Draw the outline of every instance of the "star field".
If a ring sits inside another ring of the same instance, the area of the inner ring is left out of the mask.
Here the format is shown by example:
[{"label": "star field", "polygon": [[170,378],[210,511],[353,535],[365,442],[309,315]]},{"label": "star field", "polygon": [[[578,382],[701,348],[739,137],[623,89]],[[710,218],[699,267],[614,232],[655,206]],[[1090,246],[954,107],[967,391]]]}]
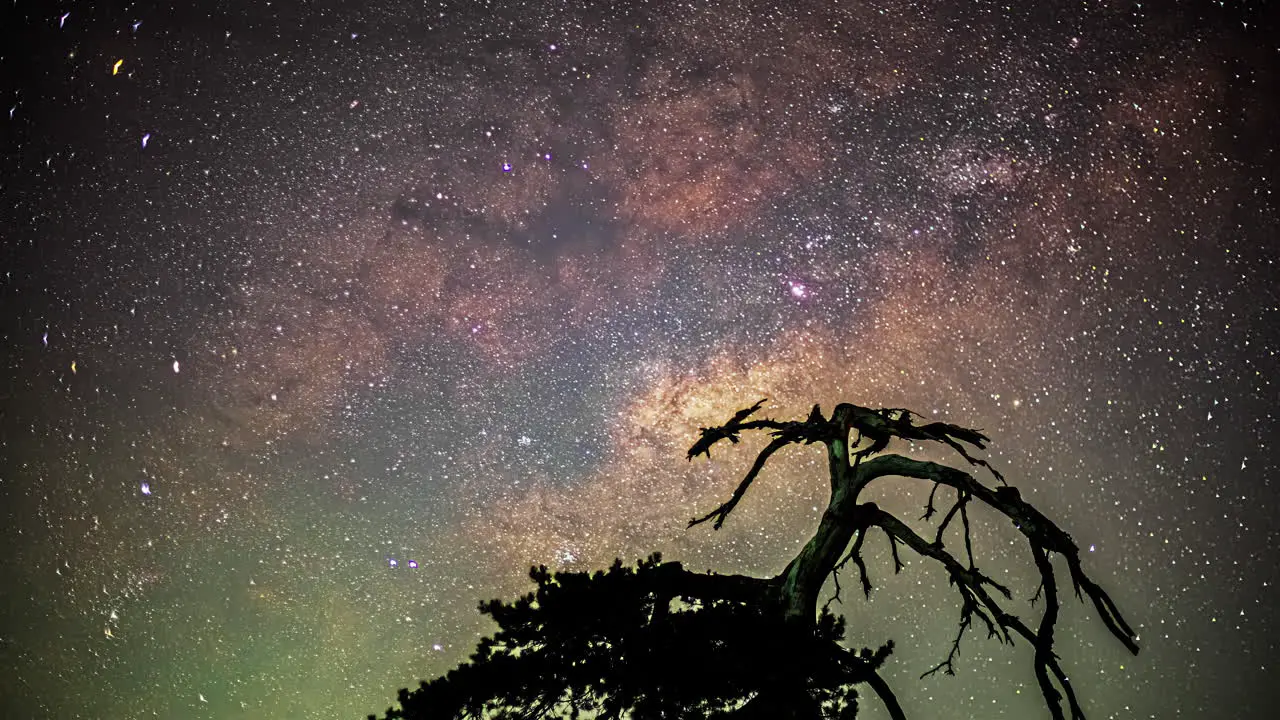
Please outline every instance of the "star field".
[{"label": "star field", "polygon": [[[1091,718],[1268,717],[1280,696],[1276,683],[1278,391],[1277,10],[1263,3],[1045,4],[862,2],[231,2],[208,8],[15,0],[0,27],[0,303],[0,543],[0,707],[5,718],[355,718],[387,708],[397,689],[443,673],[467,657],[486,627],[476,602],[526,592],[530,564],[585,570],[659,551],[691,568],[772,576],[814,529],[827,494],[823,453],[796,447],[778,454],[721,531],[684,525],[724,501],[756,455],[758,438],[691,464],[684,457],[698,431],[765,397],[770,418],[803,419],[813,403],[905,407],[989,434],[992,464],[1087,551],[1086,566],[1142,635],[1143,654],[1131,658],[1082,602],[1065,601],[1057,647]],[[953,677],[918,678],[946,655],[960,612],[942,572],[915,558],[895,577],[886,546],[868,553],[873,596],[844,592],[850,644],[898,646],[884,672],[910,718],[1047,718],[1027,649],[967,636]],[[1036,572],[1012,529],[976,511],[975,552],[1031,614]],[[874,501],[917,526],[929,487],[886,481]]]}]

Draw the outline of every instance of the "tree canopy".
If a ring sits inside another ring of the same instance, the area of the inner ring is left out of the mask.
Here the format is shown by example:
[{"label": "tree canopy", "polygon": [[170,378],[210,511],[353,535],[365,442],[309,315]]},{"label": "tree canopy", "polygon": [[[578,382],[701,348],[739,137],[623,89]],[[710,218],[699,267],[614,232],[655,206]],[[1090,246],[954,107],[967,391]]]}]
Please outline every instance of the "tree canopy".
[{"label": "tree canopy", "polygon": [[[940,422],[916,424],[919,414],[902,408],[871,409],[841,402],[827,418],[816,404],[805,421],[754,419],[765,400],[735,413],[724,425],[702,429],[687,457],[707,456],[722,439],[736,445],[746,431],[766,431],[772,437],[727,501],[688,524],[722,526],[775,451],[792,444],[823,444],[829,461],[830,499],[816,532],[780,574],[770,578],[691,572],[654,554],[631,569],[619,561],[606,571],[552,573],[543,565],[530,570],[536,590],[509,603],[494,599],[479,606],[500,628],[480,642],[470,661],[410,692],[402,689],[386,720],[442,720],[542,718],[726,719],[777,718],[848,720],[857,714],[860,685],[869,688],[893,718],[906,720],[895,695],[879,673],[894,645],[853,650],[842,644],[845,621],[817,603],[823,586],[832,577],[839,598],[838,571],[852,563],[868,598],[872,588],[863,557],[864,540],[874,527],[887,536],[897,572],[902,547],[942,566],[960,600],[960,626],[947,657],[927,672],[952,674],[962,638],[977,620],[988,635],[1012,646],[1019,637],[1031,647],[1034,672],[1052,718],[1085,718],[1077,693],[1053,648],[1061,594],[1051,555],[1063,557],[1074,595],[1090,600],[1106,629],[1136,655],[1138,638],[1107,593],[1085,574],[1074,539],[1028,503],[986,461],[969,454],[990,442],[980,431]],[[1005,610],[1012,591],[979,570],[972,549],[969,507],[975,500],[1007,517],[1026,540],[1041,582],[1034,599],[1042,607],[1038,621],[1025,620]],[[921,520],[936,520],[936,534],[926,539],[899,518],[858,496],[874,480],[890,475],[933,483]],[[957,452],[970,466],[986,469],[996,481],[990,487],[962,469],[884,452],[893,438],[939,443]],[[964,551],[949,550],[943,536],[959,521]],[[953,498],[945,512],[939,513],[940,495]]]}]

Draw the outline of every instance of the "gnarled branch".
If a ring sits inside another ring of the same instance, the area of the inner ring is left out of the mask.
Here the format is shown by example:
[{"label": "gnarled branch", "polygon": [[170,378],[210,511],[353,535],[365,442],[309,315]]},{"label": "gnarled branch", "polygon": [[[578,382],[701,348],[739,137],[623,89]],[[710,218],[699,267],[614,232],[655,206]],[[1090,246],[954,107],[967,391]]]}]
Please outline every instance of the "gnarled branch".
[{"label": "gnarled branch", "polygon": [[689,521],[688,527],[692,527],[705,522],[714,518],[713,527],[717,530],[721,528],[728,515],[742,498],[769,458],[773,453],[791,443],[793,441],[783,438],[776,438],[771,442],[760,452],[751,468],[735,490],[730,499],[706,515]]}]

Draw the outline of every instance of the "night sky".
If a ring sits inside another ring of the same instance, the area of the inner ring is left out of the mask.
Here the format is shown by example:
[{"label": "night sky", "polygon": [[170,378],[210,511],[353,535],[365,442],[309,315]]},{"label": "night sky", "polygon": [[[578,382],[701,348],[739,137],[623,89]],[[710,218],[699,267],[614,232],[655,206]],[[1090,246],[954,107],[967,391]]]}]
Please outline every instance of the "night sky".
[{"label": "night sky", "polygon": [[[990,462],[1085,549],[1085,564],[1140,632],[1144,653],[1131,658],[1085,603],[1065,599],[1057,647],[1091,718],[1269,718],[1280,698],[1279,514],[1280,303],[1276,4],[1235,2],[1132,3],[690,2],[206,2],[159,8],[136,3],[15,0],[3,12],[0,69],[0,716],[7,718],[359,718],[390,706],[396,691],[464,661],[487,626],[476,602],[529,590],[528,565],[583,570],[660,551],[696,570],[774,575],[810,536],[826,498],[825,455],[799,446],[778,455],[721,532],[684,524],[726,499],[763,439],[684,461],[698,431],[765,397],[768,417],[802,420],[813,402],[905,407],[991,435]],[[895,578],[884,538],[872,535],[867,560],[876,589],[868,603],[845,583],[851,644],[898,643],[886,673],[910,718],[1047,718],[1026,645],[1004,648],[977,631],[964,640],[956,677],[917,677],[945,657],[960,615],[941,570],[915,559]],[[977,512],[979,566],[1012,585],[1024,617],[1038,576],[1009,522]],[[918,526],[928,485],[886,479],[873,499]],[[863,717],[885,717],[872,698]]]}]

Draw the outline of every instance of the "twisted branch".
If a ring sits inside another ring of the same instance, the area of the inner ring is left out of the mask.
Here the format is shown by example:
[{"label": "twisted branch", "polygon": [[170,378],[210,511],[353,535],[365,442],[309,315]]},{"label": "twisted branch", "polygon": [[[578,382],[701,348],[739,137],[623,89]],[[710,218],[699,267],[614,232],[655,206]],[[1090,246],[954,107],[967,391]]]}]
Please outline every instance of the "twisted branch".
[{"label": "twisted branch", "polygon": [[721,528],[729,513],[734,509],[771,455],[792,441],[780,437],[771,442],[760,452],[751,468],[735,490],[730,499],[706,515],[689,520],[688,527],[692,527],[705,522],[714,518],[713,528],[717,530]]}]

